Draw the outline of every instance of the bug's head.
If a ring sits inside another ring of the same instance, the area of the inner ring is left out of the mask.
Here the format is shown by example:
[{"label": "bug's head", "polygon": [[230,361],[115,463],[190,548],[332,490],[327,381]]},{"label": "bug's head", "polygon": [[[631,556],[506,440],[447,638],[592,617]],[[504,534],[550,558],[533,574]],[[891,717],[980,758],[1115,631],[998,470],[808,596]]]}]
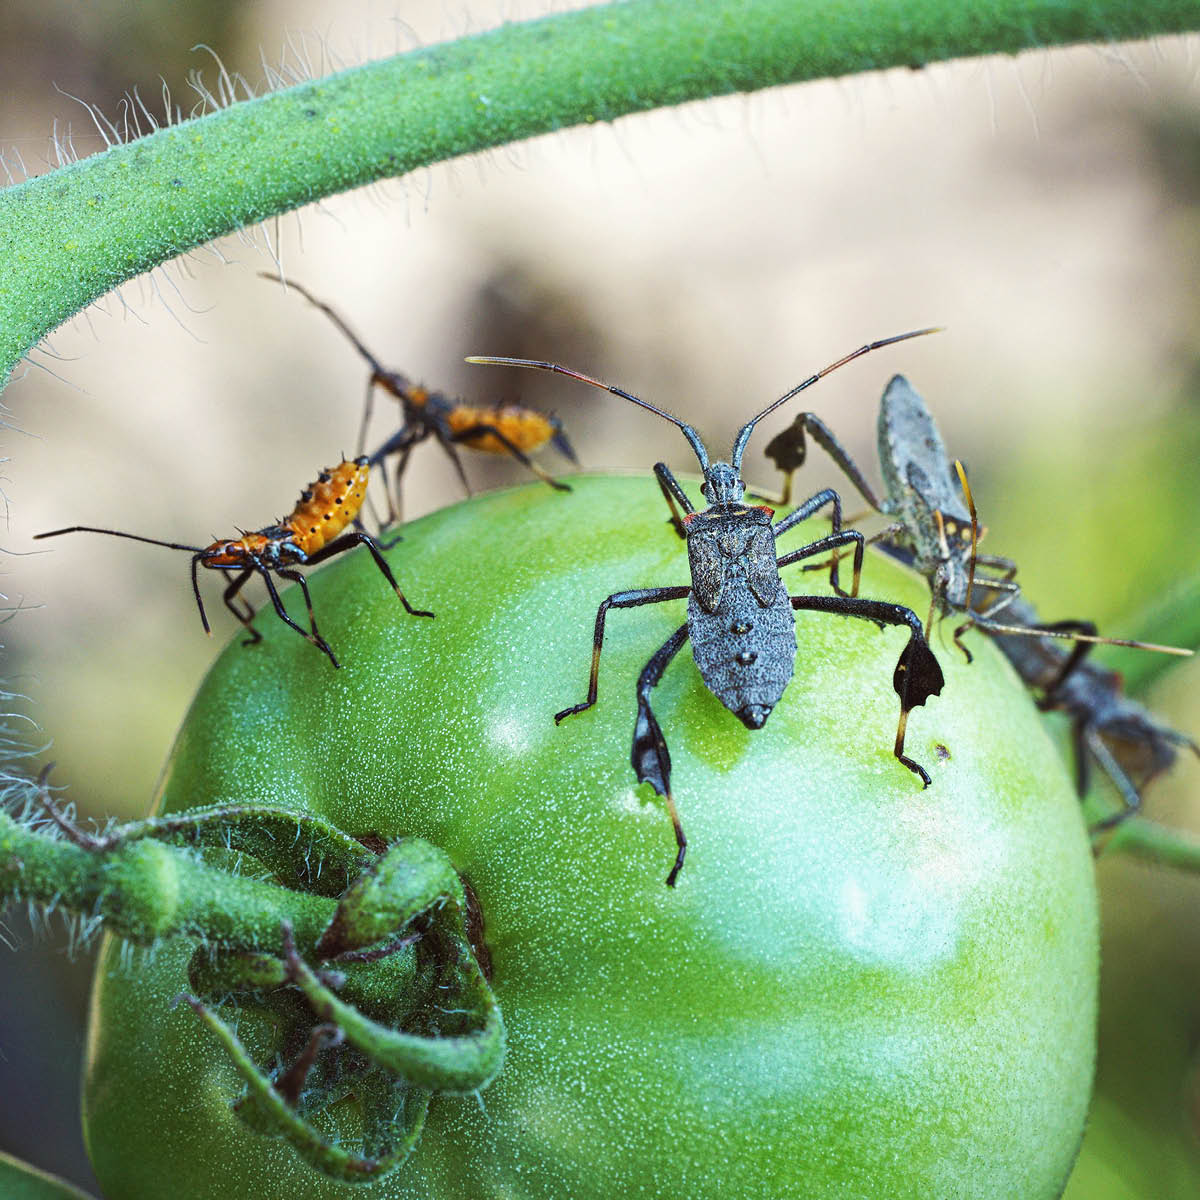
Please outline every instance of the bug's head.
[{"label": "bug's head", "polygon": [[704,473],[704,482],[701,486],[701,491],[710,506],[720,506],[740,503],[745,492],[745,484],[736,468],[730,464],[722,461],[717,461],[706,467]]}]

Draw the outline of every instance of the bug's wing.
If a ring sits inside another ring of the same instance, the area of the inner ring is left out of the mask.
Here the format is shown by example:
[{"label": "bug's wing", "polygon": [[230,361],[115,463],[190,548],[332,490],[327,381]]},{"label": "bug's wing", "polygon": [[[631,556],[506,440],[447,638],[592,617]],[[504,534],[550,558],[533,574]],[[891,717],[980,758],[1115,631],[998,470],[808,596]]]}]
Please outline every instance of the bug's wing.
[{"label": "bug's wing", "polygon": [[755,597],[763,607],[769,607],[776,598],[780,587],[775,540],[771,528],[763,527],[752,534],[746,545],[747,575],[749,586]]},{"label": "bug's wing", "polygon": [[690,535],[688,539],[688,552],[692,591],[702,608],[709,612],[715,611],[719,604],[723,588],[725,571],[724,560],[717,538],[710,533],[699,532]]}]

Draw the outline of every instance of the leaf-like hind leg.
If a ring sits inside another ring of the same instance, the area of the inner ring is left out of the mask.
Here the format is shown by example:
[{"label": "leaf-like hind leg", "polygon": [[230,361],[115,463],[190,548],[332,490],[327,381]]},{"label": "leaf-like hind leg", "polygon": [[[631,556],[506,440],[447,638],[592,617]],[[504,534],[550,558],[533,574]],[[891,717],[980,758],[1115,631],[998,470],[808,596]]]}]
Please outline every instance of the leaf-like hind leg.
[{"label": "leaf-like hind leg", "polygon": [[858,598],[810,596],[791,596],[792,609],[824,612],[857,617],[873,621],[881,627],[888,624],[909,627],[910,638],[901,654],[893,675],[893,687],[900,699],[901,709],[894,748],[895,757],[922,780],[925,787],[930,786],[931,778],[921,765],[904,754],[904,742],[908,715],[913,707],[924,705],[929,696],[940,694],[944,681],[940,666],[925,638],[921,621],[913,611],[904,606],[887,602]]},{"label": "leaf-like hind leg", "polygon": [[775,436],[767,445],[764,452],[784,475],[783,503],[789,503],[793,474],[806,462],[807,452],[805,437],[806,431],[829,455],[874,510],[881,511],[881,501],[852,458],[825,424],[812,412],[801,412],[795,419],[792,425]]},{"label": "leaf-like hind leg", "polygon": [[670,788],[670,756],[664,737],[649,704],[651,690],[659,683],[667,666],[686,640],[689,627],[685,624],[678,629],[650,659],[640,675],[637,686],[638,707],[632,746],[631,761],[639,782],[649,783],[665,801],[675,834],[677,853],[673,866],[666,880],[667,886],[674,887],[685,858],[687,842]]}]

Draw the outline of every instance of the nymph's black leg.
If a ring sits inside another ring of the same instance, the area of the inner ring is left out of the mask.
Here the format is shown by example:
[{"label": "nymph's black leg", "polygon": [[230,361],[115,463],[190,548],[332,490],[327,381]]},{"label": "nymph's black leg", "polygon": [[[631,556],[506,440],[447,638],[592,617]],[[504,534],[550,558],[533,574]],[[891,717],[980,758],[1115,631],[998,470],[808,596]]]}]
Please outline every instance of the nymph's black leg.
[{"label": "nymph's black leg", "polygon": [[202,626],[206,634],[211,636],[211,629],[204,606],[198,579],[198,569],[204,552],[200,552],[193,555],[191,562],[191,581],[194,595],[202,622]]},{"label": "nymph's black leg", "polygon": [[377,566],[395,592],[409,614],[418,616],[433,617],[433,612],[413,608],[404,595],[397,582],[378,545],[373,538],[362,530],[352,530],[345,533],[306,559],[306,563],[310,566],[318,564],[359,544],[366,545],[373,557]]},{"label": "nymph's black leg", "polygon": [[554,718],[556,725],[570,715],[586,710],[595,704],[597,698],[598,672],[603,639],[606,613],[610,607],[622,608],[687,598],[691,587],[683,586],[624,591],[610,595],[599,606],[595,621],[592,657],[587,698],[584,702],[557,713]]},{"label": "nymph's black leg", "polygon": [[[831,518],[831,533],[836,536],[842,532],[842,509],[840,495],[834,489],[826,489],[810,497],[774,526],[776,538],[813,515],[827,504],[832,506]],[[863,536],[855,532],[853,540],[857,541],[854,563],[854,577],[850,596],[857,596],[863,557]],[[838,584],[838,556],[835,552],[830,561],[830,583],[835,593],[843,597],[847,595]]]},{"label": "nymph's black leg", "polygon": [[356,452],[356,457],[361,456],[365,453],[366,438],[371,417],[373,415],[374,391],[378,381],[377,376],[373,374],[368,377],[364,402],[364,406]]},{"label": "nymph's black leg", "polygon": [[453,445],[453,434],[440,419],[430,424],[430,428],[435,439],[452,463],[468,498],[474,494],[459,456]]},{"label": "nymph's black leg", "polygon": [[670,523],[680,538],[686,539],[686,532],[683,515],[693,513],[694,509],[683,489],[665,463],[659,462],[654,465],[654,474],[670,510]]},{"label": "nymph's black leg", "polygon": [[[368,458],[368,466],[373,469],[378,468],[388,504],[388,516],[382,527],[397,523],[401,518],[401,485],[404,470],[413,447],[430,435],[431,429],[406,423]],[[394,484],[389,480],[386,462],[387,458],[394,454],[400,455],[400,463],[396,471]]]},{"label": "nymph's black leg", "polygon": [[286,624],[327,655],[335,669],[340,666],[332,650],[318,632],[306,580],[300,572],[291,570],[279,570],[278,574],[282,577],[297,582],[301,585],[310,621],[311,632],[302,628],[287,613],[282,603],[270,571],[265,567],[260,566],[256,568],[263,578],[276,613]]},{"label": "nymph's black leg", "polygon": [[659,683],[666,668],[689,634],[686,623],[676,631],[652,657],[643,669],[637,684],[638,707],[632,746],[631,761],[639,782],[648,782],[665,800],[675,833],[677,853],[673,866],[666,880],[667,885],[673,887],[684,862],[687,842],[670,789],[670,756],[664,737],[649,704],[651,690]]},{"label": "nymph's black leg", "polygon": [[241,611],[234,602],[242,588],[254,573],[254,567],[247,567],[238,573],[230,582],[223,592],[222,599],[226,606],[247,630],[250,636],[243,641],[243,645],[251,645],[261,641],[262,634],[251,624],[256,610],[241,596],[242,603],[246,606],[245,611]]},{"label": "nymph's black leg", "polygon": [[927,788],[932,780],[921,765],[905,755],[903,751],[908,714],[913,707],[923,705],[929,697],[940,693],[944,682],[940,665],[926,641],[920,620],[913,611],[901,605],[861,598],[794,596],[789,598],[794,609],[832,613],[863,618],[873,621],[882,627],[887,624],[907,626],[910,630],[910,638],[898,661],[893,677],[893,687],[900,699],[901,710],[893,753],[901,763],[920,777]]},{"label": "nymph's black leg", "polygon": [[570,486],[557,480],[532,460],[502,432],[496,426],[486,423],[480,423],[450,434],[450,441],[457,444],[466,443],[473,439],[489,435],[496,439],[510,454],[541,480],[557,490],[571,491]]}]

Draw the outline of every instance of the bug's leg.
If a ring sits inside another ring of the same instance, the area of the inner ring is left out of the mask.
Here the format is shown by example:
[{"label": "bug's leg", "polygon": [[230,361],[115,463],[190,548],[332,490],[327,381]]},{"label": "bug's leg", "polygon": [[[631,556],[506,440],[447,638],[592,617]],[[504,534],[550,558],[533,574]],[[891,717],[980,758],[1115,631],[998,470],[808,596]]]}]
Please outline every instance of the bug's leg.
[{"label": "bug's leg", "polygon": [[[831,505],[831,536],[836,537],[842,533],[842,509],[840,496],[834,489],[825,489],[810,497],[774,526],[776,538],[813,515],[826,505]],[[857,596],[863,559],[864,543],[863,535],[855,531],[853,538],[846,539],[856,541],[854,561],[854,574],[850,596]],[[830,584],[837,595],[845,597],[847,593],[839,586],[838,571],[839,556],[835,551],[830,560]],[[810,544],[815,546],[825,544],[818,542]]]},{"label": "bug's leg", "polygon": [[373,372],[368,377],[365,394],[364,405],[356,451],[356,458],[365,453],[366,438],[370,421],[373,414],[374,392],[378,382],[378,376]]},{"label": "bug's leg", "polygon": [[313,566],[350,549],[359,544],[367,546],[377,566],[410,615],[433,618],[434,613],[413,608],[404,595],[382,553],[379,545],[369,534],[357,529],[346,532],[306,559],[307,565]]},{"label": "bug's leg", "polygon": [[[1077,762],[1085,760],[1083,750],[1091,754],[1113,783],[1121,797],[1122,807],[1114,813],[1090,826],[1089,831],[1093,836],[1111,830],[1141,808],[1141,796],[1137,788],[1109,749],[1099,729],[1087,722],[1081,722],[1077,734],[1076,745],[1078,757]],[[1076,780],[1080,785],[1079,796],[1085,796],[1088,779],[1086,768]]]},{"label": "bug's leg", "polygon": [[677,630],[649,660],[640,675],[637,686],[638,707],[632,746],[631,761],[639,782],[647,782],[664,798],[673,827],[677,846],[676,858],[666,880],[667,886],[673,887],[683,864],[687,842],[670,788],[670,755],[660,728],[649,704],[651,690],[659,683],[667,666],[689,635],[686,623]]},{"label": "bug's leg", "polygon": [[[410,442],[401,449],[394,477],[394,488],[389,483],[384,465],[381,460],[381,474],[388,499],[389,513],[386,523],[380,522],[380,532],[392,526],[401,524],[403,520],[402,511],[402,494],[401,487],[403,476],[414,445]],[[403,539],[403,535],[397,531],[385,542],[380,543],[384,550],[389,550]],[[365,533],[365,527],[357,519],[354,525]]]},{"label": "bug's leg", "polygon": [[202,621],[202,626],[206,634],[211,636],[211,627],[204,606],[199,584],[198,569],[203,557],[203,551],[194,554],[191,560],[191,581],[194,595]]},{"label": "bug's leg", "polygon": [[485,422],[480,422],[449,434],[448,439],[451,443],[460,444],[485,436],[491,436],[511,455],[541,480],[557,490],[564,491],[571,491],[570,486],[557,480],[537,464],[520,448],[495,425]]},{"label": "bug's leg", "polygon": [[861,573],[865,544],[865,537],[856,530],[847,530],[836,532],[780,557],[776,564],[781,569],[804,558],[833,549],[835,553],[831,558],[830,582],[838,596],[846,597],[847,593],[838,586],[836,565],[837,561],[836,547],[854,543],[853,576],[852,589],[848,597],[857,596]]},{"label": "bug's leg", "polygon": [[[1058,694],[1064,683],[1091,651],[1095,643],[1091,642],[1077,641],[1068,655],[1063,658],[1062,664],[1037,701],[1038,708],[1043,712],[1055,709],[1059,702]],[[1052,631],[1076,632],[1095,637],[1097,630],[1093,623],[1087,621],[1065,620],[1060,622],[1047,623],[1029,627],[1034,630],[1041,629]],[[991,627],[989,623],[977,620],[976,624],[987,630]]]},{"label": "bug's leg", "polygon": [[[905,526],[900,523],[893,523],[866,537],[865,544],[870,545],[882,542],[894,545],[893,540],[897,534],[902,534],[905,530]],[[832,558],[815,563],[806,563],[801,567],[802,571],[809,572],[825,570],[831,566]],[[867,513],[859,513],[846,520],[847,525],[852,525],[871,514]]]},{"label": "bug's leg", "polygon": [[680,538],[687,538],[684,522],[684,515],[693,513],[694,509],[683,489],[665,463],[659,462],[654,465],[654,474],[670,510],[670,523]]},{"label": "bug's leg", "polygon": [[812,412],[801,412],[792,424],[768,443],[764,452],[785,475],[784,504],[790,500],[791,481],[794,472],[804,464],[807,454],[805,439],[806,432],[824,449],[863,497],[873,510],[882,511],[881,501],[852,458],[825,424]]},{"label": "bug's leg", "polygon": [[893,675],[893,687],[900,700],[901,709],[894,748],[895,757],[922,780],[926,788],[933,781],[922,766],[903,752],[908,715],[913,707],[924,705],[929,696],[940,694],[944,681],[940,666],[926,640],[920,620],[912,610],[899,604],[860,598],[817,596],[791,596],[790,601],[793,609],[825,612],[868,619],[882,627],[888,624],[909,627],[910,638],[901,654]]},{"label": "bug's leg", "polygon": [[1012,583],[1018,571],[1017,564],[1012,560],[1004,556],[988,555],[977,555],[976,560],[978,565],[998,570],[1001,572],[997,580],[989,581],[987,586],[992,587],[1002,584]]},{"label": "bug's leg", "polygon": [[[403,467],[412,448],[430,434],[425,427],[406,423],[380,447],[368,457],[368,467],[373,470],[378,469],[388,503],[388,518],[380,525],[384,528],[400,520],[400,487]],[[394,454],[402,455],[402,464],[397,470],[394,488],[388,477],[386,459]]]},{"label": "bug's leg", "polygon": [[300,584],[307,608],[311,630],[305,630],[288,615],[283,605],[269,569],[264,566],[260,566],[255,569],[262,575],[275,611],[280,618],[309,642],[326,654],[335,668],[340,666],[332,650],[318,632],[307,583],[302,574],[295,570],[278,569],[277,573],[282,577]]},{"label": "bug's leg", "polygon": [[223,592],[222,599],[225,605],[246,629],[250,636],[243,641],[243,645],[252,645],[262,640],[262,635],[252,624],[255,611],[244,597],[240,597],[246,609],[242,611],[234,603],[242,588],[254,573],[254,567],[246,567],[233,578]]},{"label": "bug's leg", "polygon": [[614,593],[602,601],[597,611],[594,630],[593,649],[587,698],[584,702],[556,713],[554,718],[556,725],[567,717],[590,708],[597,702],[598,672],[603,639],[606,613],[610,607],[622,608],[686,598],[691,588],[671,587],[632,590]]},{"label": "bug's leg", "polygon": [[426,415],[429,422],[429,431],[450,460],[468,497],[474,494],[462,464],[453,444],[453,435],[443,418],[431,413]]}]

